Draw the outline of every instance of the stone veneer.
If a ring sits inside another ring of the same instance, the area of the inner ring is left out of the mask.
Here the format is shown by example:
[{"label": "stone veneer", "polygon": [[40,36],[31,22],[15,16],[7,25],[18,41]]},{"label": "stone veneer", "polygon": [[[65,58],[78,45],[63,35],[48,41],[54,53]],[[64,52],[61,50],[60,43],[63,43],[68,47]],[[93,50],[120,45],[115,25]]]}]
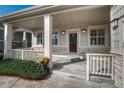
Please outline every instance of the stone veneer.
[{"label": "stone veneer", "polygon": [[115,56],[114,67],[114,79],[116,87],[122,88],[123,86],[123,56],[122,55],[112,54]]},{"label": "stone veneer", "polygon": [[[109,53],[110,49],[108,48],[78,48],[77,54],[79,54],[83,56],[84,55],[87,53]],[[59,54],[57,55],[61,54],[59,55],[64,54],[62,55],[66,54],[70,54],[69,53],[68,47],[53,47],[53,54]],[[39,50],[43,51],[43,48],[41,47],[34,47],[31,49],[35,50]]]},{"label": "stone veneer", "polygon": [[59,55],[64,54],[68,54],[68,48],[66,47],[53,47],[53,54],[58,54]]},{"label": "stone veneer", "polygon": [[[79,54],[83,56],[84,55],[87,53],[107,53],[111,50],[108,48],[78,48],[77,54]],[[56,54],[68,54],[69,52],[68,47],[53,47],[53,53]]]}]

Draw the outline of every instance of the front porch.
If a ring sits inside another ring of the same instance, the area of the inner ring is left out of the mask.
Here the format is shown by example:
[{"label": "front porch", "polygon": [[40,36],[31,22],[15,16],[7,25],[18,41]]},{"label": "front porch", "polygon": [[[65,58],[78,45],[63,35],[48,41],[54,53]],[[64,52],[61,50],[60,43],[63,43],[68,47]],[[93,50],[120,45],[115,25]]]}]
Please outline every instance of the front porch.
[{"label": "front porch", "polygon": [[[15,19],[11,18],[6,20],[4,20],[4,31],[5,29],[4,38],[4,57],[7,58],[12,58],[26,60],[31,60],[36,61],[38,56],[46,56],[50,58],[50,68],[54,67],[53,68],[53,72],[58,73],[58,68],[62,66],[67,65],[68,68],[70,68],[70,72],[71,77],[79,76],[75,78],[84,78],[88,81],[92,79],[90,76],[93,75],[91,74],[96,75],[96,74],[106,76],[113,77],[113,73],[112,70],[113,68],[112,63],[113,65],[112,56],[109,54],[105,54],[110,52],[110,28],[109,24],[110,18],[109,14],[110,12],[110,6],[73,6],[72,5],[70,9],[67,5],[63,11],[63,6],[60,6],[57,11],[53,9],[53,13],[46,13],[47,10],[41,11],[41,14],[32,15],[31,17],[28,15],[25,16],[20,18],[20,17]],[[28,30],[31,34],[31,41],[27,38],[25,33],[24,32],[23,39],[23,43],[24,47],[20,49],[14,49],[12,48],[13,34],[13,26],[20,27],[18,28],[23,28],[27,31]],[[74,63],[69,61],[63,61],[64,57],[63,59],[62,57],[62,64],[57,62],[61,62],[59,59],[56,63],[54,59],[55,58],[54,54],[61,56],[61,55],[65,55],[70,58],[75,58]],[[33,42],[31,43],[31,48],[26,48],[28,40],[29,41]],[[86,60],[86,54],[89,53],[93,53],[93,55],[87,56],[87,63]],[[60,68],[60,70],[64,71],[67,69]],[[77,74],[78,72],[78,75],[73,76],[73,72]],[[76,56],[74,55],[68,56],[71,54],[77,54]],[[80,72],[84,74],[80,76]],[[95,54],[97,53],[101,53],[99,55]],[[77,62],[77,61],[81,61],[81,62]]]},{"label": "front porch", "polygon": [[[68,8],[64,10],[59,9],[61,10],[51,13],[49,13],[49,15],[42,14],[35,16],[30,17],[28,16],[23,18],[15,19],[17,20],[11,19],[5,20],[5,25],[4,23],[5,29],[5,36],[4,40],[5,42],[4,47],[5,57],[6,55],[8,50],[14,49],[18,48],[18,43],[20,46],[20,42],[15,41],[13,34],[15,30],[15,28],[13,31],[13,25],[17,28],[23,28],[23,38],[21,44],[22,47],[20,47],[23,51],[23,48],[34,51],[40,50],[40,52],[44,53],[43,55],[51,57],[51,54],[62,55],[66,55],[71,53],[75,53],[84,57],[87,56],[84,54],[89,53],[109,53],[110,49],[110,28],[109,24],[110,18],[109,14],[110,12],[110,6],[65,6]],[[27,35],[27,31],[29,34],[29,31],[31,35]],[[69,10],[68,7],[72,7]],[[19,35],[18,35],[14,37],[19,37]],[[103,14],[102,10],[103,11],[105,12]],[[15,32],[19,32],[18,30]],[[30,46],[26,45],[30,44]],[[12,46],[16,46],[15,48]],[[11,43],[14,42],[13,44]],[[26,48],[29,47],[31,48]]]}]

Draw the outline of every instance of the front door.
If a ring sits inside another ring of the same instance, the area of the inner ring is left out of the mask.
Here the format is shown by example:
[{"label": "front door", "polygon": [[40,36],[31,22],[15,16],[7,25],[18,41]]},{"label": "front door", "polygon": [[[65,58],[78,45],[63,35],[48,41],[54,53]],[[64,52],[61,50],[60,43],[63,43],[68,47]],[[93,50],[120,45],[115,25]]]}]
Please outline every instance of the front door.
[{"label": "front door", "polygon": [[69,36],[69,52],[77,52],[77,33],[70,33]]}]

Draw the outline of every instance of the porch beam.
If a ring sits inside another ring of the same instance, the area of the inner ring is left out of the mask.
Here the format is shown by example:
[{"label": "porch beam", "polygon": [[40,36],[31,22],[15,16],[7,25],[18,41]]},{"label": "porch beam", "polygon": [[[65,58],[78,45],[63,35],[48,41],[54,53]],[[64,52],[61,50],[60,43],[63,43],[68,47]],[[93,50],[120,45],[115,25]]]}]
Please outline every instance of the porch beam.
[{"label": "porch beam", "polygon": [[[88,6],[83,6],[75,8],[62,10],[57,11],[49,13],[50,15],[54,15],[64,13],[76,11],[81,10],[90,9],[94,9],[103,7],[107,7],[103,5],[96,5],[98,6],[94,5],[92,6],[86,5]],[[9,21],[9,23],[12,23],[24,21],[37,18],[40,18],[45,15],[37,15],[35,16],[23,18],[17,20]]]},{"label": "porch beam", "polygon": [[46,15],[44,15],[44,40],[45,38],[44,43],[44,56],[46,56],[50,58],[50,62],[49,67],[52,68],[52,16],[48,14]]},{"label": "porch beam", "polygon": [[9,53],[7,53],[9,49],[12,49],[12,40],[13,36],[12,29],[12,24],[6,23],[2,24],[4,25],[4,58],[7,58],[7,54]]},{"label": "porch beam", "polygon": [[93,6],[88,5],[87,6],[83,6],[75,8],[62,10],[50,13],[50,14],[54,15],[59,14],[71,12],[81,10],[94,9],[103,7],[107,7],[104,5],[91,5]]}]

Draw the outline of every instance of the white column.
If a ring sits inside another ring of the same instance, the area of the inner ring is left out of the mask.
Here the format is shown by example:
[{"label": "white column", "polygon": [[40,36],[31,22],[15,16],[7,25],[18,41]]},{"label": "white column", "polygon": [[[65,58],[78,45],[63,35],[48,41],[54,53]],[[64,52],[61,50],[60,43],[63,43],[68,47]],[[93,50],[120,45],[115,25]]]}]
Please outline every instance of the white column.
[{"label": "white column", "polygon": [[36,32],[32,33],[32,47],[36,47],[37,43],[36,33],[34,33]]},{"label": "white column", "polygon": [[50,62],[49,66],[51,69],[52,65],[52,16],[50,15],[44,15],[44,56],[46,56],[50,58]]},{"label": "white column", "polygon": [[12,24],[5,23],[3,24],[4,26],[4,58],[8,58],[7,57],[8,52],[7,54],[8,51],[6,50],[12,49],[12,40],[13,36],[12,38],[13,34],[12,29]]},{"label": "white column", "polygon": [[27,48],[27,43],[26,32],[23,32],[23,47],[26,48]]}]

